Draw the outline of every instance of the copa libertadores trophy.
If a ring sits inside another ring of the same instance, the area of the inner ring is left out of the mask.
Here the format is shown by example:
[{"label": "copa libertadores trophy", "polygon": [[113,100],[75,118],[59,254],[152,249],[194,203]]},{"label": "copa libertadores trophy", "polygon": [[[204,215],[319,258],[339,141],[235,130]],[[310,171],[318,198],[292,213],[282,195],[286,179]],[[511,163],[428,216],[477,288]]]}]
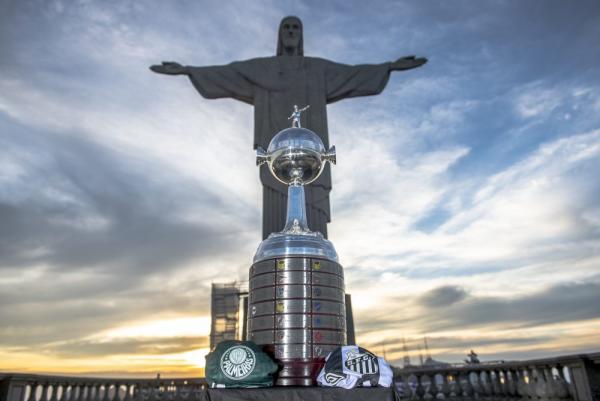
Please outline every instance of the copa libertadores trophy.
[{"label": "copa libertadores trophy", "polygon": [[337,254],[331,242],[324,238],[321,233],[308,230],[304,186],[317,179],[327,161],[336,164],[335,146],[326,150],[322,141],[314,132],[301,127],[300,120],[302,110],[295,106],[292,115],[292,127],[279,132],[271,141],[267,150],[257,148],[257,165],[267,163],[270,171],[277,179],[288,186],[288,196],[286,224],[281,232],[273,233],[258,246],[250,272],[248,336],[251,341],[264,346],[282,366],[276,385],[308,386],[316,384],[315,378],[328,353],[346,342],[345,328],[344,280],[342,267],[338,262]]}]

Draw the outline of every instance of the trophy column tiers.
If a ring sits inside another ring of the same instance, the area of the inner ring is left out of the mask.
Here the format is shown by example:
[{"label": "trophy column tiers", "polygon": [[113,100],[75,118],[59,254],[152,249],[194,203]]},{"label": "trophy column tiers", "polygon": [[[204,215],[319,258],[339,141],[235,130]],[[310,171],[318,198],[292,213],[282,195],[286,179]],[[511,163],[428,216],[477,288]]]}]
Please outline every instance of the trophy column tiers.
[{"label": "trophy column tiers", "polygon": [[316,377],[328,353],[337,347],[346,344],[344,283],[343,268],[339,263],[327,259],[303,256],[287,256],[259,261],[253,264],[250,270],[248,324],[248,339],[263,346],[283,367],[278,376],[277,385],[305,386],[316,385]]}]

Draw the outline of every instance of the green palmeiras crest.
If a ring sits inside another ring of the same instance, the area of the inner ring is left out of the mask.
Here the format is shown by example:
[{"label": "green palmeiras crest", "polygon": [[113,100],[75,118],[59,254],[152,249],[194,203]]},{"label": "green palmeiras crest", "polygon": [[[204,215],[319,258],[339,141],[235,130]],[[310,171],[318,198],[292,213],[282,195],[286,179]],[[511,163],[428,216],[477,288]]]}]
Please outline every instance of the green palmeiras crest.
[{"label": "green palmeiras crest", "polygon": [[235,388],[268,387],[272,386],[274,382],[273,376],[278,369],[278,365],[263,351],[261,346],[249,341],[226,340],[219,343],[213,351],[206,356],[206,364],[205,373],[207,382],[211,388]]},{"label": "green palmeiras crest", "polygon": [[256,355],[251,349],[243,345],[238,345],[228,349],[220,358],[220,368],[223,374],[228,378],[234,380],[242,380],[252,373],[256,365]]}]

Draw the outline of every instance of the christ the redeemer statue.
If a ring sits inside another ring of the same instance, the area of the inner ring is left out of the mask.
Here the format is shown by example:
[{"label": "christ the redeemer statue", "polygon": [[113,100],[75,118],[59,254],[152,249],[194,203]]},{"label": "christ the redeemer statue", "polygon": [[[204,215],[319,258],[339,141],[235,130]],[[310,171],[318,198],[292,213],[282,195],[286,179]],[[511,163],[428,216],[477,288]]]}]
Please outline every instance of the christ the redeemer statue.
[{"label": "christ the redeemer statue", "polygon": [[[394,62],[378,64],[352,65],[339,64],[325,59],[304,56],[302,23],[298,17],[286,17],[281,21],[276,56],[259,58],[236,62],[227,65],[202,67],[184,66],[174,62],[164,62],[150,67],[154,72],[172,75],[187,75],[200,94],[207,99],[232,98],[254,106],[254,149],[260,146],[266,149],[273,136],[290,125],[288,115],[295,105],[311,105],[302,115],[302,126],[311,130],[320,136],[326,148],[329,148],[326,105],[347,98],[380,94],[387,83],[391,71],[406,70],[418,67],[427,62],[426,58],[404,57]],[[263,185],[263,240],[272,232],[281,231],[285,223],[287,195],[287,188],[273,178],[264,164],[260,170],[260,178]],[[319,179],[305,188],[309,228],[313,231],[318,231],[327,237],[327,224],[330,220],[330,209],[329,194],[332,185],[329,165],[327,165]]]}]

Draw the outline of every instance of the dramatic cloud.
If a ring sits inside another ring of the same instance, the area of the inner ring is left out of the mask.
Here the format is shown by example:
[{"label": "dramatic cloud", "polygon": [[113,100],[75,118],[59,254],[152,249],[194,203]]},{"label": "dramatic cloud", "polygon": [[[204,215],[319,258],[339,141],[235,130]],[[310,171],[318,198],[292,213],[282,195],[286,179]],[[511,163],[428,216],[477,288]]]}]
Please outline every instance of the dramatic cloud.
[{"label": "dramatic cloud", "polygon": [[310,1],[269,2],[186,2],[60,1],[9,1],[0,7],[0,339],[0,370],[71,373],[198,375],[208,349],[210,282],[244,281],[260,236],[261,190],[252,150],[253,108],[232,100],[201,99],[187,78],[153,74],[147,67],[168,59],[191,65],[212,65],[274,54],[277,24],[284,15],[299,15],[304,21],[306,54],[346,63],[381,63],[412,54],[427,56],[431,62],[417,70],[394,73],[382,95],[339,102],[328,107],[330,139],[340,153],[333,172],[332,219],[328,232],[345,267],[347,291],[352,294],[358,342],[398,363],[404,354],[402,337],[415,359],[426,335],[434,358],[458,362],[472,347],[485,359],[516,359],[597,349],[600,320],[596,305],[600,304],[600,181],[600,90],[597,3],[569,5],[554,0],[539,4],[455,2],[423,5],[385,1],[317,4]]},{"label": "dramatic cloud", "polygon": [[116,265],[125,265],[132,269],[119,270],[121,274],[138,273],[142,267],[146,273],[198,255],[209,257],[218,245],[219,237],[228,234],[211,219],[218,219],[214,212],[203,221],[186,221],[183,215],[190,205],[212,203],[218,210],[230,201],[211,193],[210,189],[182,177],[179,181],[161,182],[167,174],[166,166],[148,161],[126,165],[119,155],[84,138],[36,135],[22,130],[15,144],[3,141],[6,162],[19,167],[19,171],[5,176],[3,188],[8,198],[12,195],[17,199],[6,199],[0,209],[0,216],[3,222],[1,234],[3,239],[0,260],[1,266],[18,266],[35,264],[41,261],[61,269]]},{"label": "dramatic cloud", "polygon": [[79,358],[99,357],[107,355],[129,355],[133,354],[146,355],[160,355],[178,353],[199,349],[204,349],[208,347],[208,339],[206,336],[198,337],[178,337],[174,336],[167,339],[130,339],[102,342],[87,341],[83,340],[63,343],[54,347],[50,347],[50,352],[60,358]]},{"label": "dramatic cloud", "polygon": [[[437,305],[436,311],[428,313],[424,318],[430,332],[446,328],[455,328],[459,326],[474,328],[483,325],[505,322],[520,327],[535,326],[553,323],[583,320],[600,318],[600,312],[596,306],[600,301],[600,281],[596,280],[591,282],[565,284],[552,287],[540,292],[536,292],[527,296],[509,298],[493,297],[470,297],[460,303],[456,302],[457,293],[453,293],[454,299],[449,299],[446,303]],[[453,295],[439,295],[440,292],[448,292],[448,287],[443,287],[434,291],[439,301],[449,298]],[[431,308],[431,292],[421,301],[426,307]],[[465,298],[464,293],[460,293],[459,297]]]},{"label": "dramatic cloud", "polygon": [[428,292],[421,297],[421,302],[424,306],[432,308],[448,306],[461,301],[467,297],[467,294],[463,288],[452,286],[444,286],[432,290]]}]

